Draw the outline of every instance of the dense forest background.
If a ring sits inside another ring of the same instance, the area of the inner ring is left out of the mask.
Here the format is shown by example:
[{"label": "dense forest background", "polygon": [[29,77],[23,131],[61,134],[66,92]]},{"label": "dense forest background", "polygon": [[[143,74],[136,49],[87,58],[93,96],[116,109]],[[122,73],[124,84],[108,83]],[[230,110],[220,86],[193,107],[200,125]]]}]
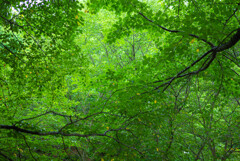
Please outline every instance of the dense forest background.
[{"label": "dense forest background", "polygon": [[81,160],[85,161],[98,160],[105,161],[130,160],[144,160],[185,161],[189,160],[214,161],[227,160],[236,161],[240,160],[240,54],[239,46],[240,32],[240,2],[236,0],[88,0],[84,1],[72,0],[34,1],[8,0],[0,0],[0,160],[27,161],[61,160],[70,161]]}]

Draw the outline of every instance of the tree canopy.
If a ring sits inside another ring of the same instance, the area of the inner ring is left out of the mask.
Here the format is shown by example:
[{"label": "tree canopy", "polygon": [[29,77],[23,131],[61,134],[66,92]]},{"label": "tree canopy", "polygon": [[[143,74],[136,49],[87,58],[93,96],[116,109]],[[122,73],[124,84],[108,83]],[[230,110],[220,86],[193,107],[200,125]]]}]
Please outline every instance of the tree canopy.
[{"label": "tree canopy", "polygon": [[240,34],[240,3],[235,0],[177,0],[88,0],[84,1],[70,0],[39,1],[3,0],[0,3],[0,143],[0,160],[102,160],[172,160],[176,161],[185,160],[240,160],[240,154],[240,58],[239,44]]}]

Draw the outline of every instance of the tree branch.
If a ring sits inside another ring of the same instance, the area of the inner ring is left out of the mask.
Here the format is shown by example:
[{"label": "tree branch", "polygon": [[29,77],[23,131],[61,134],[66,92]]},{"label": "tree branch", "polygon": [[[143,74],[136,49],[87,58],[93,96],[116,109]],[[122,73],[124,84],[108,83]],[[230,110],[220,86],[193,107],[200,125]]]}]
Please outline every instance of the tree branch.
[{"label": "tree branch", "polygon": [[[184,33],[184,31],[174,30],[168,29],[156,23],[152,20],[147,17],[140,12],[137,13],[143,17],[143,18],[159,27],[160,28],[166,31],[174,33]],[[203,39],[196,35],[192,34],[187,34],[190,36],[198,39],[201,40],[209,45],[213,48],[214,46],[212,43],[204,39]]]},{"label": "tree branch", "polygon": [[[183,70],[179,72],[176,76],[165,79],[165,81],[169,80],[169,81],[158,86],[153,90],[155,90],[160,89],[158,88],[166,86],[163,90],[164,92],[175,79],[191,75],[196,74],[207,69],[216,57],[217,53],[228,49],[235,45],[240,39],[240,28],[239,28],[237,30],[233,30],[238,32],[237,33],[233,35],[229,41],[224,44],[220,45],[216,47],[212,47],[212,49],[211,49],[205,53],[198,59],[191,64],[191,65],[187,67]],[[190,69],[190,68],[194,66],[204,58],[208,55],[210,55],[208,54],[212,53],[211,58],[206,65],[198,70],[184,74],[183,73]],[[163,80],[159,80],[154,82],[153,83],[163,82]],[[169,31],[176,32],[178,31],[172,30]],[[233,31],[227,36],[227,37],[233,33]],[[224,41],[226,38],[223,40]]]},{"label": "tree branch", "polygon": [[240,39],[240,28],[238,28],[237,31],[237,33],[233,35],[231,39],[229,41],[222,45],[218,47],[217,46],[216,52],[220,52],[228,49],[235,45]]},{"label": "tree branch", "polygon": [[4,129],[13,130],[19,132],[35,135],[44,136],[55,135],[70,136],[88,137],[93,136],[107,136],[104,134],[86,134],[72,133],[70,134],[57,131],[47,132],[44,133],[44,132],[33,131],[24,129],[18,127],[13,125],[14,126],[8,125],[0,125],[0,129]]}]

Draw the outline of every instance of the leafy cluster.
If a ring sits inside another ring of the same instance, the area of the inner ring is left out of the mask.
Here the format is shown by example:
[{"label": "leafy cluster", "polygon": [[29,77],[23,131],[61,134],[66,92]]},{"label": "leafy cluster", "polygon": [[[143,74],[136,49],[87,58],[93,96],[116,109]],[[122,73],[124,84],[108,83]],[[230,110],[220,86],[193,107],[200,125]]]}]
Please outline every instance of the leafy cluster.
[{"label": "leafy cluster", "polygon": [[143,160],[239,160],[240,144],[239,140],[240,132],[239,98],[240,92],[240,57],[239,53],[240,21],[239,3],[231,0],[202,0],[198,2],[185,0],[173,1],[155,0],[100,0],[78,1],[74,0],[48,1],[37,1],[3,0],[0,4],[0,115],[0,160]]}]

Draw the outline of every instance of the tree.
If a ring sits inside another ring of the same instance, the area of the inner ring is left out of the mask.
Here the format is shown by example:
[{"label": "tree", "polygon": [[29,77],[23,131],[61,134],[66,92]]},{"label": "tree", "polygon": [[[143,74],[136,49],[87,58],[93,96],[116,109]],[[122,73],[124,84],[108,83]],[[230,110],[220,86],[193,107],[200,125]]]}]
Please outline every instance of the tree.
[{"label": "tree", "polygon": [[[51,2],[45,1],[38,4],[31,2],[24,6],[7,0],[2,2],[4,14],[1,15],[1,53],[0,60],[1,78],[0,107],[2,120],[0,124],[1,134],[0,142],[3,146],[0,150],[0,159],[11,160],[42,160],[46,159],[65,160],[137,160],[239,160],[239,93],[239,42],[240,37],[239,18],[239,3],[226,0],[197,2],[193,1],[128,1],[122,0],[116,1],[110,0],[106,1],[92,0],[87,3],[75,1],[61,1]],[[10,6],[19,11],[13,15]]]}]

